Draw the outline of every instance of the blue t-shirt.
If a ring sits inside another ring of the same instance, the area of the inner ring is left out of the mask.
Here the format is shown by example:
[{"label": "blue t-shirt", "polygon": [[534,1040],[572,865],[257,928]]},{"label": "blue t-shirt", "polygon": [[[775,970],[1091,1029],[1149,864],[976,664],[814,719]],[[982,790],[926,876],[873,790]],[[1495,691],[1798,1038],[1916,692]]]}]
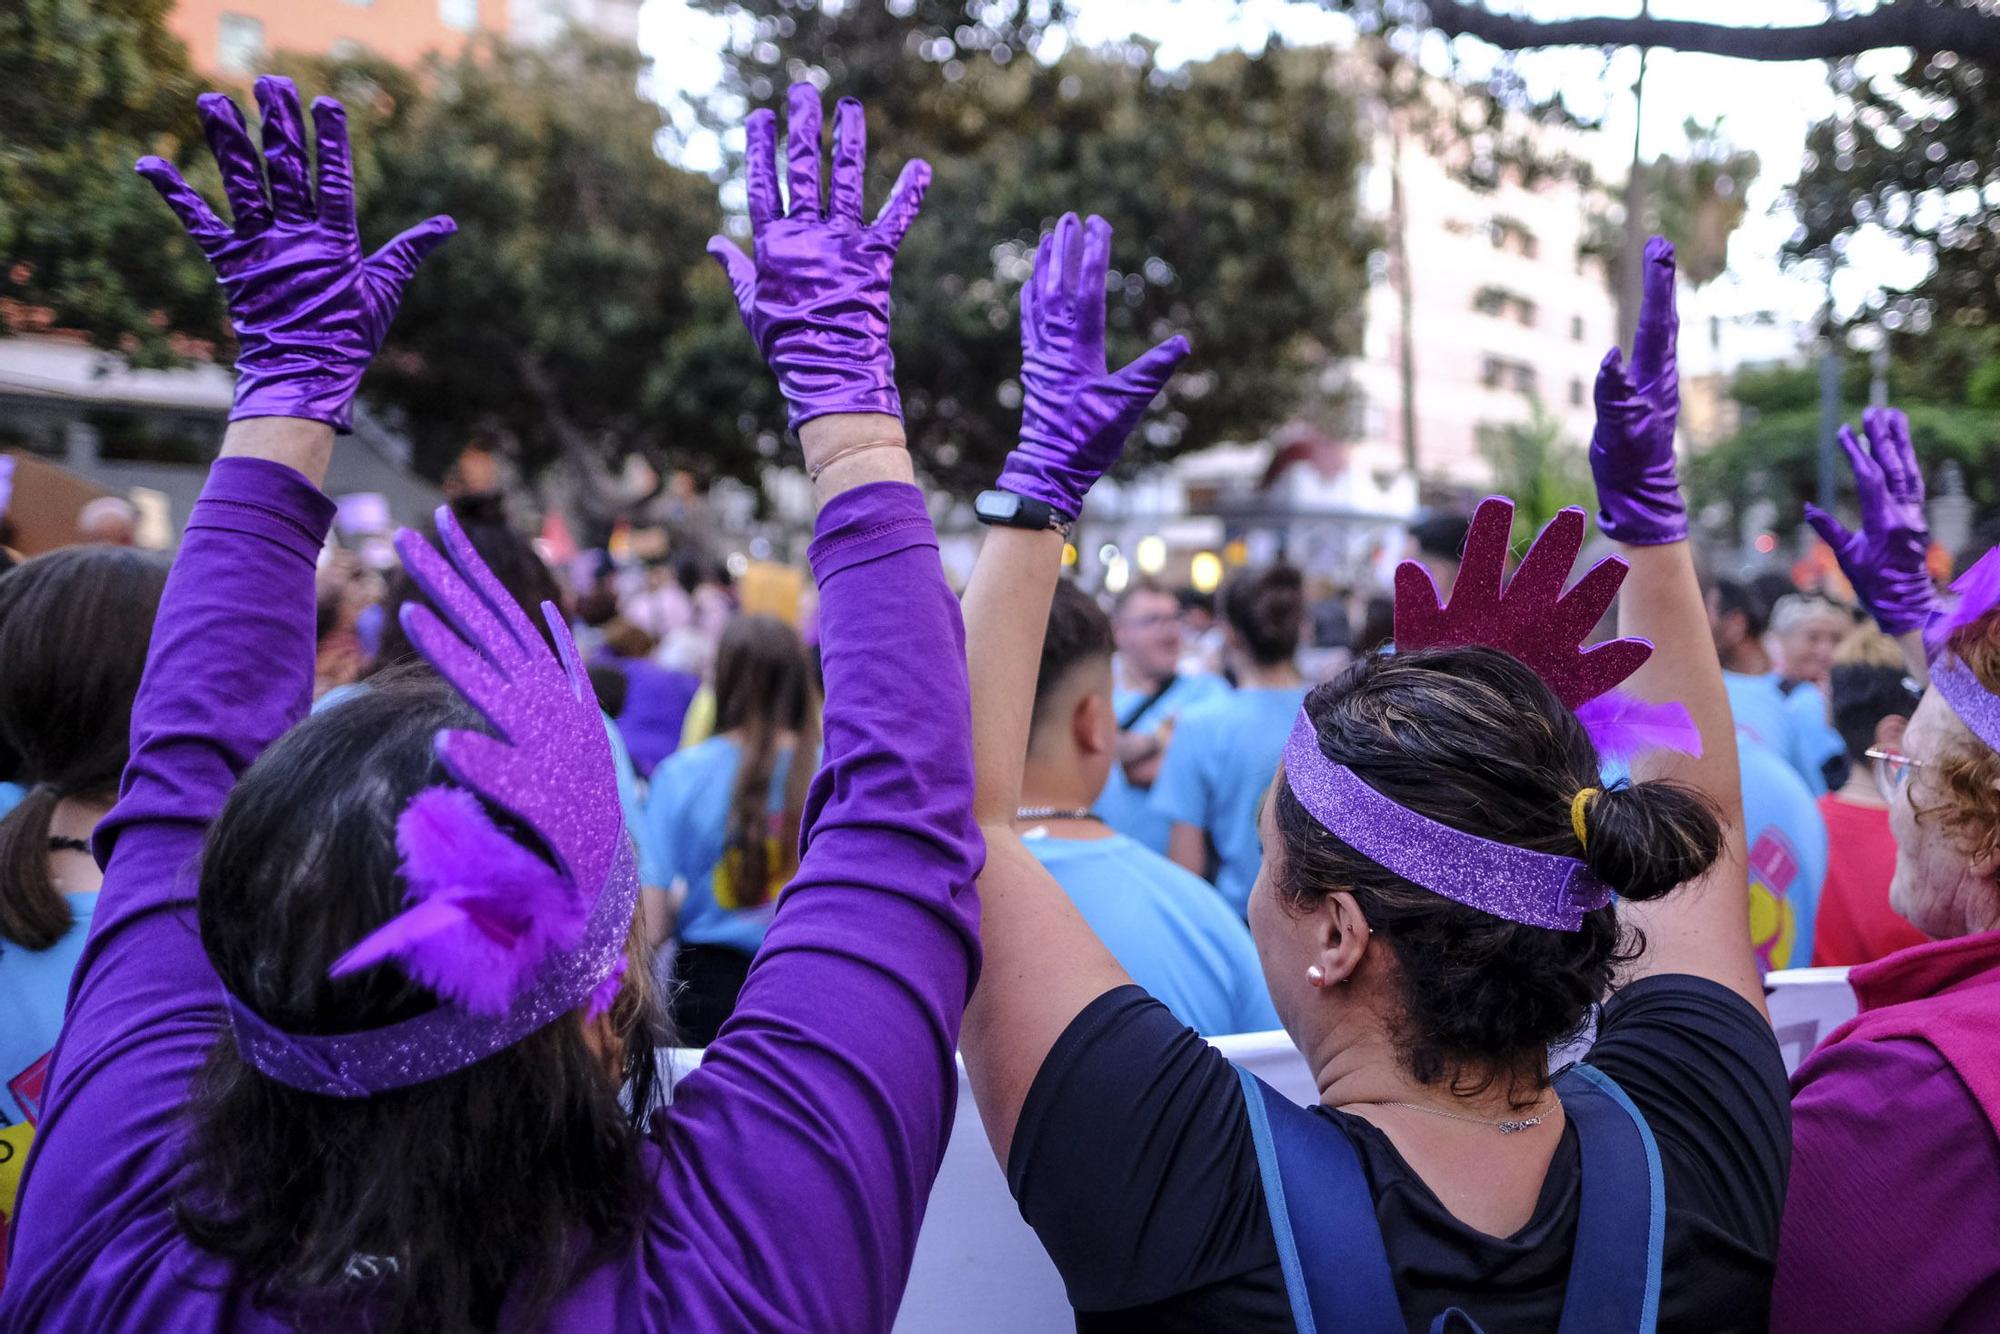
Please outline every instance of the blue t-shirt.
[{"label": "blue t-shirt", "polygon": [[43,951],[31,951],[9,940],[0,940],[0,1125],[16,1124],[27,1118],[13,1093],[13,1083],[53,1048],[62,1025],[71,975],[83,948],[98,896],[95,892],[65,894],[74,918],[73,925],[53,946]]},{"label": "blue t-shirt", "polygon": [[1814,923],[1828,864],[1828,837],[1824,821],[1810,790],[1788,762],[1752,736],[1737,733],[1748,854],[1751,938],[1762,970],[1809,966],[1812,958]]},{"label": "blue t-shirt", "polygon": [[1091,928],[1132,978],[1183,1022],[1205,1036],[1280,1028],[1248,929],[1204,880],[1124,835],[1094,840],[1029,837],[1025,845],[1060,883]]},{"label": "blue t-shirt", "polygon": [[[1105,788],[1094,806],[1095,813],[1116,832],[1128,836],[1156,853],[1165,854],[1172,822],[1149,807],[1149,790],[1134,787],[1126,777],[1123,766],[1114,762]],[[1183,675],[1124,730],[1148,733],[1156,731],[1165,723],[1230,692],[1226,681],[1211,674]],[[1121,687],[1113,692],[1114,715],[1121,723],[1153,692]]]},{"label": "blue t-shirt", "polygon": [[684,943],[723,946],[755,954],[774,913],[792,851],[778,846],[775,817],[782,811],[784,785],[790,762],[790,750],[781,751],[774,766],[767,809],[774,817],[767,849],[768,883],[759,887],[737,887],[724,857],[730,803],[743,750],[734,739],[717,736],[674,753],[653,772],[644,823],[663,879],[654,883],[664,887],[679,879],[686,884],[686,897],[678,918],[678,935]]},{"label": "blue t-shirt", "polygon": [[[1723,677],[1736,729],[1749,735],[1796,769],[1799,751],[1793,712],[1775,674],[1751,675],[1725,671]],[[1810,783],[1810,778],[1801,772],[1800,777]]]},{"label": "blue t-shirt", "polygon": [[1309,686],[1241,688],[1186,714],[1178,725],[1150,797],[1152,809],[1170,821],[1197,826],[1207,833],[1219,863],[1215,885],[1238,916],[1243,914],[1261,862],[1261,844],[1256,822],[1258,806],[1277,769],[1286,741]]},{"label": "blue t-shirt", "polygon": [[10,782],[0,782],[0,817],[1,819],[25,798],[26,789],[18,784]]},{"label": "blue t-shirt", "polygon": [[1830,723],[1827,697],[1818,686],[1810,682],[1800,682],[1786,697],[1787,712],[1791,715],[1795,754],[1790,757],[1816,798],[1827,791],[1826,764],[1845,753],[1845,743]]}]

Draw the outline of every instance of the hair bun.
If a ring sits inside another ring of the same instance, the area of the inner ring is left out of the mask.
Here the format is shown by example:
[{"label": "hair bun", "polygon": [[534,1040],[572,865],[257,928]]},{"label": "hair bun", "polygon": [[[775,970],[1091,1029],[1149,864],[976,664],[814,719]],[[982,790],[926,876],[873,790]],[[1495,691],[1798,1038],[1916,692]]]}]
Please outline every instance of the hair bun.
[{"label": "hair bun", "polygon": [[1705,873],[1722,854],[1723,827],[1707,800],[1692,790],[1669,782],[1620,783],[1598,792],[1583,810],[1585,860],[1592,872],[1624,898],[1639,902],[1656,898]]}]

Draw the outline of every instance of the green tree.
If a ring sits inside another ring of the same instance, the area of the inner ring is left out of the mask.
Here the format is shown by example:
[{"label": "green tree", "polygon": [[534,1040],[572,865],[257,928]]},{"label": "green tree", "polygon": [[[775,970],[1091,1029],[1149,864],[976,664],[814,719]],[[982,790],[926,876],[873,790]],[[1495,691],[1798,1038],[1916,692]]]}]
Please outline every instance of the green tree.
[{"label": "green tree", "polygon": [[1977,60],[1951,53],[1915,53],[1903,68],[1871,79],[1844,65],[1833,72],[1839,110],[1809,131],[1805,168],[1792,194],[1801,227],[1788,252],[1825,270],[1842,265],[1850,237],[1864,228],[1880,229],[1932,262],[1929,274],[1911,289],[1875,293],[1863,318],[1878,322],[1902,343],[1940,327],[1987,330],[1986,356],[2000,348],[2000,232],[1992,224],[1993,201],[2000,196],[2000,54]]},{"label": "green tree", "polygon": [[1339,57],[1325,50],[1273,48],[1260,57],[1237,53],[1169,72],[1141,45],[1099,53],[1073,49],[1051,63],[1025,57],[1062,15],[1058,6],[929,3],[798,7],[777,0],[712,4],[749,22],[710,112],[718,120],[778,95],[789,76],[823,71],[832,90],[870,102],[871,198],[879,198],[903,160],[924,156],[936,172],[923,213],[899,260],[895,345],[912,443],[929,473],[954,487],[990,480],[1019,428],[1017,296],[1040,232],[1066,209],[1100,212],[1115,228],[1109,323],[1112,362],[1125,361],[1174,330],[1189,333],[1195,353],[1126,451],[1128,468],[1222,439],[1252,437],[1319,403],[1320,372],[1357,345],[1370,235],[1356,223],[1355,182],[1362,151]]},{"label": "green tree", "polygon": [[167,364],[175,359],[177,333],[208,340],[222,337],[221,302],[207,266],[181,238],[153,192],[131,172],[134,160],[151,151],[176,162],[200,189],[214,180],[194,116],[195,84],[182,45],[163,24],[172,0],[11,0],[0,8],[0,295],[27,306],[16,318],[83,332],[99,347],[120,349],[142,364]]},{"label": "green tree", "polygon": [[1537,397],[1530,400],[1530,415],[1526,421],[1481,428],[1479,447],[1493,469],[1493,490],[1514,500],[1516,507],[1514,533],[1516,543],[1525,543],[1562,509],[1572,506],[1595,509],[1595,490],[1584,449],[1563,436],[1561,424]]},{"label": "green tree", "polygon": [[[1797,520],[1805,503],[1817,494],[1817,455],[1820,417],[1818,375],[1813,368],[1746,369],[1737,375],[1731,391],[1743,418],[1738,433],[1692,460],[1688,485],[1697,508],[1718,502],[1737,509],[1760,500],[1770,500],[1787,522]],[[1889,378],[1890,401],[1908,413],[1915,452],[1934,488],[1939,468],[1950,460],[1961,467],[1970,499],[1986,510],[2000,505],[2000,476],[1990,464],[2000,446],[2000,403],[1972,401],[1961,384],[1957,393],[1944,399],[1926,394],[1921,371],[1899,362],[1892,365]],[[1868,400],[1869,370],[1864,363],[1849,363],[1840,388],[1840,418],[1857,427]],[[1843,502],[1851,506],[1855,495],[1844,466],[1840,470]]]},{"label": "green tree", "polygon": [[613,481],[628,455],[639,454],[661,472],[687,466],[703,475],[752,469],[754,455],[744,447],[772,393],[748,349],[725,284],[702,249],[722,218],[713,182],[665,162],[656,147],[665,123],[659,107],[639,92],[643,60],[633,51],[580,39],[545,51],[482,43],[459,58],[413,74],[375,61],[293,62],[303,82],[343,97],[356,126],[356,170],[365,223],[387,227],[442,211],[454,215],[460,230],[409,288],[389,341],[363,389],[414,440],[421,468],[436,474],[475,434],[497,435],[526,472],[559,463],[586,518],[604,522],[631,500]]}]

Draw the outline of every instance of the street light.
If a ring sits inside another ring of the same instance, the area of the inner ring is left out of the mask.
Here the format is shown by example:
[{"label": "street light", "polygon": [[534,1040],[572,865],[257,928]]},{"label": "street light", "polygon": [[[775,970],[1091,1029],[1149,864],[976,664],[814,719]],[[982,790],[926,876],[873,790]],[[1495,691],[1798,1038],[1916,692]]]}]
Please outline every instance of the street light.
[{"label": "street light", "polygon": [[1189,578],[1198,592],[1212,593],[1222,582],[1224,567],[1221,559],[1215,552],[1201,551],[1192,558]]}]

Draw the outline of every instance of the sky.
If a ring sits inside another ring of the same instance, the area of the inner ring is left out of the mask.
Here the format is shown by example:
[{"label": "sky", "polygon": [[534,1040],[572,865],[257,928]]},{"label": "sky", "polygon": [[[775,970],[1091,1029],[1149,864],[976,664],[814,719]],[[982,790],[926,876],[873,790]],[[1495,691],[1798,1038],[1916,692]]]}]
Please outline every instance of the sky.
[{"label": "sky", "polygon": [[[1648,62],[1641,145],[1645,156],[1680,151],[1685,120],[1720,121],[1726,139],[1757,154],[1763,166],[1749,196],[1749,210],[1731,245],[1729,273],[1684,305],[1684,315],[1719,316],[1731,329],[1735,356],[1756,360],[1787,355],[1797,344],[1796,324],[1811,319],[1825,297],[1823,280],[1809,272],[1780,273],[1777,255],[1794,227],[1782,193],[1796,177],[1807,128],[1835,105],[1819,62],[1769,63],[1656,50]],[[1316,4],[1269,0],[1076,0],[1075,41],[1094,46],[1139,34],[1158,43],[1160,61],[1171,66],[1233,48],[1260,48],[1274,33],[1291,42],[1346,41],[1352,27]],[[1635,115],[1632,85],[1639,58],[1634,50],[1618,52],[1609,63],[1595,50],[1527,53],[1516,66],[1537,95],[1560,91],[1574,112],[1603,120],[1593,137],[1593,156],[1611,179],[1621,179],[1630,157]],[[701,93],[717,82],[730,29],[726,19],[690,11],[683,0],[648,0],[641,18],[641,45],[655,61],[656,91],[671,110],[680,93]],[[1749,9],[1760,23],[1783,25],[1823,20],[1824,0],[1653,0],[1656,17],[1738,23]],[[1911,282],[1922,273],[1888,240],[1861,236],[1834,288],[1836,305],[1851,312],[1876,284]],[[1488,0],[1489,4],[1542,18],[1637,12],[1637,0]],[[1435,38],[1420,53],[1427,67],[1443,72],[1453,52],[1463,70],[1477,74],[1491,58],[1490,48]],[[688,166],[707,167],[719,160],[718,145],[697,135],[687,145]],[[1754,319],[1762,311],[1777,316],[1775,328]],[[1881,53],[1865,61],[1895,63],[1895,53]],[[676,122],[690,128],[692,120],[680,111]]]}]

